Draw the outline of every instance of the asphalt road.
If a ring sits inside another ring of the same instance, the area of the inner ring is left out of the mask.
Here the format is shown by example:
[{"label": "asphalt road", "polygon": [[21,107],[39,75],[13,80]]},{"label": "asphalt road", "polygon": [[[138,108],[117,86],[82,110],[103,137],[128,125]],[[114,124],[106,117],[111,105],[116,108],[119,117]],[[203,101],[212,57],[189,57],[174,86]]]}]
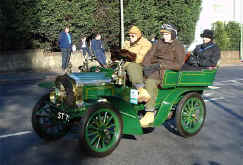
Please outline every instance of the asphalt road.
[{"label": "asphalt road", "polygon": [[[79,138],[78,134],[70,133],[62,139],[55,142],[48,143],[40,139],[33,130],[31,124],[31,116],[32,108],[41,96],[47,92],[45,89],[41,89],[37,85],[43,78],[39,78],[37,74],[31,73],[31,75],[27,73],[22,75],[30,78],[23,81],[19,78],[18,80],[11,78],[0,81],[0,165],[52,165],[56,164],[61,165],[124,165],[241,165],[243,161],[243,66],[235,66],[233,67],[225,67],[220,69],[217,74],[213,89],[206,91],[204,94],[207,110],[207,117],[204,127],[198,135],[186,139],[177,135],[170,126],[171,121],[166,123],[152,132],[141,136],[132,137],[124,137],[115,151],[109,156],[102,158],[91,158],[86,156],[81,150],[79,144]],[[31,79],[32,75],[35,79]]]}]

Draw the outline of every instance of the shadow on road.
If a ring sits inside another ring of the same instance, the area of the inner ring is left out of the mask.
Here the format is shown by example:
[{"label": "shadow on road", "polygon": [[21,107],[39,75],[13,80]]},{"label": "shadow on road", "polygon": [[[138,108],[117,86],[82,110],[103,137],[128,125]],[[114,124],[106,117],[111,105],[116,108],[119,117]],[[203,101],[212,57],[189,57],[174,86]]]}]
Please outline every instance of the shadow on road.
[{"label": "shadow on road", "polygon": [[[208,161],[208,165],[221,165],[221,164],[214,161]],[[199,163],[195,163],[192,165],[202,165]]]},{"label": "shadow on road", "polygon": [[204,97],[207,99],[213,104],[220,108],[222,110],[233,116],[235,118],[241,121],[243,121],[243,116],[239,115],[232,110],[233,109],[228,108],[221,104],[213,100],[209,100],[211,99],[208,97]]},{"label": "shadow on road", "polygon": [[163,125],[168,131],[178,136],[181,136],[178,131],[176,127],[176,121],[175,117],[171,119],[166,121]]},{"label": "shadow on road", "polygon": [[22,136],[18,136],[2,139],[0,141],[1,148],[4,148],[4,150],[0,150],[1,157],[0,158],[5,160],[0,160],[0,162],[6,162],[2,163],[7,165],[14,164],[20,164],[24,161],[24,165],[43,164],[52,164],[65,165],[69,164],[76,165],[84,165],[86,161],[95,158],[88,157],[86,153],[82,150],[78,139],[75,139],[72,137],[67,136],[60,140],[53,142],[46,142],[37,137],[34,133]]}]

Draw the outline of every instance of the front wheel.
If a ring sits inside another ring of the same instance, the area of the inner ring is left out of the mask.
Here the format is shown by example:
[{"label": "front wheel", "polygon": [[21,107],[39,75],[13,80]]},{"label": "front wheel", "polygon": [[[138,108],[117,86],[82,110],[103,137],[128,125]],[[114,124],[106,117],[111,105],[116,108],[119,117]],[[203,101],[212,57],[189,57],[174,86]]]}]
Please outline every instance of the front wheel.
[{"label": "front wheel", "polygon": [[206,115],[206,107],[204,102],[200,94],[195,92],[193,92],[185,95],[180,101],[177,106],[176,111],[176,122],[177,128],[181,136],[186,137],[190,137],[195,135],[198,134],[202,127],[203,127]]},{"label": "front wheel", "polygon": [[68,116],[69,115],[64,116],[64,119],[68,119],[66,120],[62,120],[58,119],[58,110],[56,106],[51,103],[49,98],[49,94],[42,96],[41,98],[38,102],[33,109],[32,116],[32,126],[36,133],[42,138],[48,141],[51,141],[56,140],[66,135],[69,130]]},{"label": "front wheel", "polygon": [[81,143],[82,143],[84,148],[90,155],[98,157],[103,157],[110,154],[117,146],[119,144],[121,136],[123,125],[121,117],[119,112],[114,109],[110,104],[109,104],[100,103],[95,106],[91,108],[88,110],[83,122],[84,124],[81,133]]}]

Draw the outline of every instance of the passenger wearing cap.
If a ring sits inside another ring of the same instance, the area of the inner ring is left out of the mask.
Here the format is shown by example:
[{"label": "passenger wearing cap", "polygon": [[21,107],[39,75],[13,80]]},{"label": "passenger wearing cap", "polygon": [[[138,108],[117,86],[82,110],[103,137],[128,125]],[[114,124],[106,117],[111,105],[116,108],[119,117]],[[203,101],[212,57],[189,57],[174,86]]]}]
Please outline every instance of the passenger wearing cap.
[{"label": "passenger wearing cap", "polygon": [[185,53],[183,45],[176,39],[177,35],[177,31],[174,25],[168,24],[163,24],[161,28],[160,33],[162,37],[158,42],[158,43],[153,45],[153,46],[150,50],[146,55],[142,64],[144,67],[143,71],[145,79],[144,86],[148,93],[149,97],[140,98],[139,102],[146,102],[145,107],[146,114],[144,116],[140,121],[141,127],[148,127],[154,122],[155,108],[156,99],[158,94],[158,85],[162,83],[164,72],[166,70],[173,70],[177,71],[180,70],[184,63]]},{"label": "passenger wearing cap", "polygon": [[146,38],[142,36],[142,32],[140,30],[137,26],[132,26],[129,31],[129,36],[130,40],[129,41],[125,41],[124,46],[122,48],[127,50],[131,52],[136,54],[136,58],[134,62],[139,64],[142,63],[144,57],[148,51],[152,46],[152,45]]},{"label": "passenger wearing cap", "polygon": [[220,58],[220,50],[218,46],[213,42],[214,36],[213,31],[207,29],[203,31],[203,32],[200,36],[203,40],[203,44],[197,45],[195,49],[193,50],[192,54],[186,62],[182,69],[185,70],[196,70],[201,69],[207,67],[216,67],[218,62]]},{"label": "passenger wearing cap", "polygon": [[125,68],[127,72],[129,79],[133,86],[137,88],[139,92],[139,94],[138,99],[142,97],[150,98],[148,97],[150,97],[148,93],[143,87],[144,87],[143,76],[143,67],[141,64],[143,61],[144,57],[151,48],[152,46],[151,42],[144,37],[143,38],[142,33],[140,30],[137,26],[132,26],[129,31],[129,36],[130,40],[129,41],[125,41],[124,45],[122,48],[136,55],[133,62],[130,62],[125,64]]}]

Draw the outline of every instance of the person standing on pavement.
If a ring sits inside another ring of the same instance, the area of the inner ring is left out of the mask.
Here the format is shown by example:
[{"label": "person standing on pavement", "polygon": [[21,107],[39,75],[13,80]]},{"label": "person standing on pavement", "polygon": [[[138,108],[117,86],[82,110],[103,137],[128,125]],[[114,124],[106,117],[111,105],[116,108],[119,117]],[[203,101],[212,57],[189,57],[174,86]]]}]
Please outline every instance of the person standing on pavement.
[{"label": "person standing on pavement", "polygon": [[101,66],[106,67],[107,67],[105,52],[105,51],[102,40],[101,39],[101,34],[98,33],[98,35],[97,33],[95,39],[92,39],[91,44],[91,49],[93,53],[97,59]]},{"label": "person standing on pavement", "polygon": [[86,53],[88,53],[88,56],[91,57],[91,53],[90,52],[88,43],[85,36],[81,38],[80,45],[80,50],[82,53],[84,58],[85,56],[86,58]]},{"label": "person standing on pavement", "polygon": [[72,37],[69,31],[70,30],[69,26],[66,26],[64,30],[65,31],[62,31],[59,35],[58,43],[62,53],[62,67],[63,71],[66,71],[67,68],[69,63],[71,54],[72,46]]}]

